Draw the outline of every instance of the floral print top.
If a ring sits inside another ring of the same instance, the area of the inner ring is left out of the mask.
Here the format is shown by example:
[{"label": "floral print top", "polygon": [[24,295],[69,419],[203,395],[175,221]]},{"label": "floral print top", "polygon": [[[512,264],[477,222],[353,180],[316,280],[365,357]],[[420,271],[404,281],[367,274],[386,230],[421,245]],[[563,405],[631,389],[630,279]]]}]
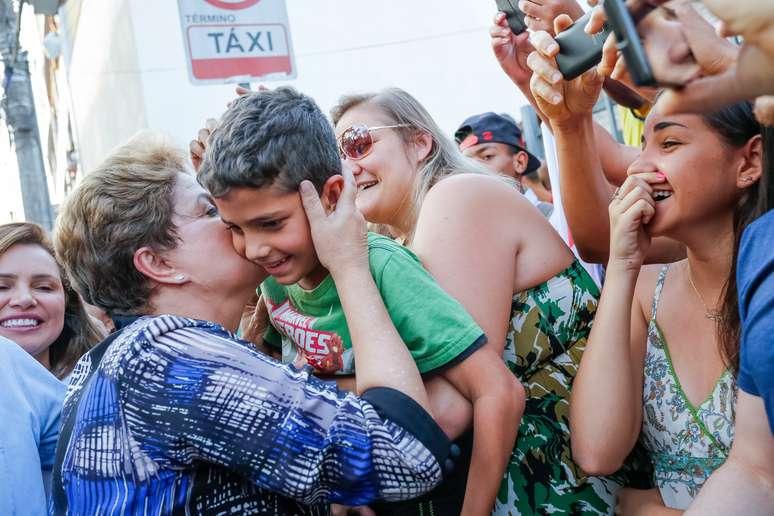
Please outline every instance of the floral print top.
[{"label": "floral print top", "polygon": [[658,304],[669,265],[661,269],[653,298],[652,313],[648,328],[648,336],[644,372],[642,441],[652,457],[655,465],[655,480],[666,506],[677,509],[686,509],[712,472],[725,461],[733,441],[736,394],[735,380],[730,370],[726,369],[719,378],[712,392],[700,405],[694,406],[687,398],[673,367],[668,347],[656,320]]}]

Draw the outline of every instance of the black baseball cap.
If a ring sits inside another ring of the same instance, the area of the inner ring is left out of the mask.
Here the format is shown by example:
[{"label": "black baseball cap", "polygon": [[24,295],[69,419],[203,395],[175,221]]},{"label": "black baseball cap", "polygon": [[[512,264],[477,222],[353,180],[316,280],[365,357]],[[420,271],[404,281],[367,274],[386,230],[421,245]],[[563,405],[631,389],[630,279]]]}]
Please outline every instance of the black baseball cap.
[{"label": "black baseball cap", "polygon": [[461,151],[474,145],[486,143],[501,143],[509,145],[519,150],[527,153],[529,159],[525,172],[531,172],[539,168],[541,164],[540,160],[524,148],[522,137],[522,132],[511,118],[491,112],[487,112],[482,114],[471,116],[464,121],[455,133],[455,139]]}]

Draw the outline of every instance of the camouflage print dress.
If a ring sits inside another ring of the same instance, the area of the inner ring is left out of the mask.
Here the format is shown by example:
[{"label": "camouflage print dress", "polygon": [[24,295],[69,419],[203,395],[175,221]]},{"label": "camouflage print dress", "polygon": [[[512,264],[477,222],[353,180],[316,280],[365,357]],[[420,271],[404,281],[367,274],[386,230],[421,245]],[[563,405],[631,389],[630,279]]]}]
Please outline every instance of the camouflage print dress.
[{"label": "camouflage print dress", "polygon": [[510,326],[506,339],[504,358],[507,365],[523,384],[527,393],[527,401],[517,440],[506,475],[501,485],[493,515],[565,514],[580,515],[613,514],[615,493],[621,485],[649,487],[649,473],[646,468],[640,468],[640,482],[634,481],[622,473],[612,478],[587,477],[572,460],[569,431],[569,406],[570,392],[591,327],[599,299],[599,289],[579,262],[575,261],[571,266],[543,284],[515,295],[513,299]]}]

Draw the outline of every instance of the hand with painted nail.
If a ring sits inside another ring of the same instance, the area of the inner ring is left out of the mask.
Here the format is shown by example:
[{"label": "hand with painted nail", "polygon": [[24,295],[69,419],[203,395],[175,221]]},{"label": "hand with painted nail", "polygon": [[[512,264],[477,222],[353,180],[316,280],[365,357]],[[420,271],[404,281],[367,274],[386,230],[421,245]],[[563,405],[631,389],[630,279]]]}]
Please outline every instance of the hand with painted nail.
[{"label": "hand with painted nail", "polygon": [[[530,39],[535,49],[526,60],[533,73],[530,82],[530,88],[538,106],[553,124],[565,122],[576,117],[585,116],[591,113],[598,99],[603,83],[603,76],[595,69],[590,70],[573,81],[564,81],[555,59],[560,48],[553,37],[544,30],[532,34]],[[561,15],[554,21],[556,34],[565,30],[573,23],[569,16]]]},{"label": "hand with painted nail", "polygon": [[639,270],[643,263],[651,242],[651,238],[646,231],[646,225],[651,221],[655,214],[656,198],[661,195],[658,185],[665,184],[665,176],[657,172],[650,172],[630,175],[614,195],[609,206],[610,228],[610,251],[608,267],[618,267],[628,270]]}]

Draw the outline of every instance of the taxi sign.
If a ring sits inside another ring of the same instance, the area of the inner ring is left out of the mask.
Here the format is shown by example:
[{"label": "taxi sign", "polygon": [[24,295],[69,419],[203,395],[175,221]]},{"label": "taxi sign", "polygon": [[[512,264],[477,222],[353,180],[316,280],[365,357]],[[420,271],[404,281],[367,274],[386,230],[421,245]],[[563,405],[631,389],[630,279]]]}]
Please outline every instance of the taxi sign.
[{"label": "taxi sign", "polygon": [[189,78],[193,84],[234,83],[292,79],[296,77],[296,73],[285,0],[178,0],[183,38],[188,62]]}]

